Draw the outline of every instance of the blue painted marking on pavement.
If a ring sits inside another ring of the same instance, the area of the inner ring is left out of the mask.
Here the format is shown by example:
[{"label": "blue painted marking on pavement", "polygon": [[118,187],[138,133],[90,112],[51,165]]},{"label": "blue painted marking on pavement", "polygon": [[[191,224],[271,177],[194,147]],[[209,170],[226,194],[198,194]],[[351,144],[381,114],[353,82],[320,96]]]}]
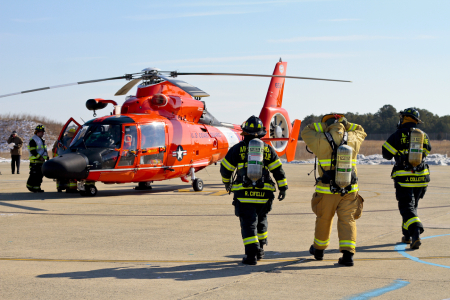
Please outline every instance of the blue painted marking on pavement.
[{"label": "blue painted marking on pavement", "polygon": [[402,280],[396,280],[387,286],[380,288],[367,291],[360,294],[352,295],[354,296],[349,296],[349,298],[344,298],[347,300],[367,300],[376,297],[380,296],[388,292],[402,288],[409,284],[410,284],[410,282]]},{"label": "blue painted marking on pavement", "polygon": [[[417,262],[431,265],[441,267],[450,269],[450,266],[442,265],[424,261],[405,252],[406,246],[406,244],[395,245],[395,250],[405,257]],[[438,235],[426,237],[421,238],[422,240],[432,238],[444,236],[449,236],[450,234],[444,234],[442,235]]]}]

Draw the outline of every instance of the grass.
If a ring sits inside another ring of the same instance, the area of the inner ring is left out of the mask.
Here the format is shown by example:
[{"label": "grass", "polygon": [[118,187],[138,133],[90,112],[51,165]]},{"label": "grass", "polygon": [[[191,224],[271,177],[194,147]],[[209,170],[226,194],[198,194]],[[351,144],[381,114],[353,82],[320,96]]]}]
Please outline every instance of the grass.
[{"label": "grass", "polygon": [[[50,149],[52,147],[52,143],[47,139],[55,140],[59,134],[64,124],[46,117],[39,116],[27,114],[14,114],[9,113],[5,114],[0,114],[0,121],[30,121],[45,125],[46,131],[46,137],[45,137],[47,145]],[[29,153],[26,148],[28,146],[25,144],[22,149],[22,155],[21,159],[29,159]],[[4,132],[10,132],[13,130],[17,130],[17,128],[6,125],[0,129]],[[7,158],[11,158],[9,150],[5,152],[0,152],[0,157]],[[6,141],[1,142],[7,142]]]},{"label": "grass", "polygon": [[45,125],[46,130],[55,134],[59,134],[60,131],[64,124],[58,121],[56,121],[46,117],[39,116],[27,114],[14,114],[8,113],[6,114],[0,114],[0,120],[5,121],[32,121]]}]

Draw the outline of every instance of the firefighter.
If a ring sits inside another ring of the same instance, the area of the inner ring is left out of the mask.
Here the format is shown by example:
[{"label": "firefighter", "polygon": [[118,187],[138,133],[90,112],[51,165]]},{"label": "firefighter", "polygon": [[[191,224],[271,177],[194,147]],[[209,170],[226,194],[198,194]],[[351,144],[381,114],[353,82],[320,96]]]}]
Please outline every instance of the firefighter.
[{"label": "firefighter", "polygon": [[323,117],[320,123],[314,123],[309,125],[301,132],[301,136],[309,149],[317,156],[319,169],[319,176],[316,180],[316,188],[311,201],[312,209],[316,216],[314,241],[309,250],[316,260],[323,260],[324,251],[329,245],[333,218],[336,212],[338,217],[338,225],[339,249],[343,256],[339,258],[338,263],[347,266],[354,266],[353,257],[355,252],[357,232],[355,220],[361,217],[364,199],[358,193],[356,158],[361,144],[367,135],[361,126],[348,122],[343,114],[328,114]]},{"label": "firefighter", "polygon": [[425,157],[431,152],[431,146],[427,134],[417,128],[418,124],[422,123],[419,112],[412,107],[400,112],[400,118],[397,131],[392,134],[382,146],[382,154],[384,158],[390,160],[394,157],[395,163],[391,175],[396,191],[396,198],[398,202],[398,207],[403,220],[402,223],[402,242],[410,245],[410,249],[419,249],[421,242],[420,235],[424,230],[423,226],[418,216],[417,209],[419,200],[424,197],[430,177],[429,169],[428,165],[424,163]]},{"label": "firefighter", "polygon": [[[56,140],[53,146],[53,158],[57,157],[62,153],[69,148],[71,142],[74,137],[76,130],[75,126],[68,128],[61,141]],[[66,193],[78,193],[77,186],[77,181],[70,179],[56,179],[56,187],[58,192],[62,192],[65,188]]]},{"label": "firefighter", "polygon": [[[233,202],[235,209],[235,215],[240,218],[241,231],[246,255],[242,260],[242,264],[256,265],[257,261],[264,257],[264,245],[267,245],[268,229],[267,215],[271,210],[276,188],[269,172],[270,171],[277,183],[279,191],[278,199],[281,201],[285,198],[288,187],[286,177],[280,160],[274,149],[258,139],[266,135],[266,130],[261,120],[252,115],[241,127],[243,138],[241,142],[231,147],[221,163],[220,172],[227,191],[234,193]],[[232,174],[236,170],[236,178],[232,181]]]},{"label": "firefighter", "polygon": [[76,127],[70,127],[72,128],[68,128],[67,133],[64,134],[61,141],[57,140],[54,142],[52,153],[53,151],[53,158],[54,158],[60,155],[59,154],[68,149],[76,131]]},{"label": "firefighter", "polygon": [[27,188],[32,192],[45,192],[40,188],[43,179],[42,166],[45,161],[48,160],[47,146],[45,145],[45,141],[43,137],[45,133],[45,129],[44,125],[37,125],[35,129],[34,136],[30,140],[28,147],[30,154],[30,175],[27,182]]}]

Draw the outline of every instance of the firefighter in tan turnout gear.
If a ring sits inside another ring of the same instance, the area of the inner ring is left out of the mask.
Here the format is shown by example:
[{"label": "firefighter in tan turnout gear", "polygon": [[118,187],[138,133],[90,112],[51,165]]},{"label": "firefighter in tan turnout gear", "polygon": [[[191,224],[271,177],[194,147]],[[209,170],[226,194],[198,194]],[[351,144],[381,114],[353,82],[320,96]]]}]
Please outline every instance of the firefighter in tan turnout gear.
[{"label": "firefighter in tan turnout gear", "polygon": [[44,125],[38,125],[35,129],[35,134],[30,140],[28,147],[30,154],[30,174],[27,183],[27,188],[32,192],[45,192],[41,188],[42,178],[43,180],[42,166],[45,161],[49,159],[47,151],[47,147],[43,138],[45,133],[45,129]]},{"label": "firefighter in tan turnout gear", "polygon": [[403,220],[402,225],[402,242],[409,244],[411,249],[419,249],[421,242],[420,235],[424,230],[423,226],[418,216],[417,210],[419,200],[424,197],[430,177],[429,166],[424,162],[425,158],[431,151],[428,135],[416,127],[421,123],[419,112],[412,107],[400,112],[400,120],[398,126],[398,130],[389,137],[382,147],[382,153],[384,158],[390,160],[395,158],[395,165],[392,171],[391,176],[394,181],[399,210]]},{"label": "firefighter in tan turnout gear", "polygon": [[[274,197],[275,188],[275,184],[270,175],[269,170],[278,184],[279,192],[278,200],[282,201],[285,197],[286,191],[288,187],[287,182],[280,159],[274,149],[259,139],[266,135],[266,131],[261,120],[255,116],[251,116],[241,127],[243,131],[244,140],[230,148],[227,154],[221,163],[220,172],[222,176],[222,180],[227,190],[234,193],[233,204],[235,207],[235,214],[240,218],[241,232],[246,254],[241,263],[251,265],[256,265],[258,260],[262,259],[264,255],[263,246],[267,245],[268,231],[267,215],[271,210]],[[236,170],[235,180],[232,182],[232,174]]]},{"label": "firefighter in tan turnout gear", "polygon": [[310,248],[310,253],[318,260],[323,260],[324,251],[329,245],[333,218],[336,212],[338,216],[338,224],[339,248],[343,255],[337,263],[347,266],[353,266],[353,256],[355,252],[357,232],[356,227],[356,219],[360,218],[364,201],[358,193],[356,159],[361,144],[367,135],[360,125],[349,123],[342,114],[330,114],[324,116],[321,122],[308,125],[301,133],[301,137],[311,151],[316,155],[318,160],[319,176],[316,180],[316,189],[311,201],[312,209],[316,216],[314,243]]}]

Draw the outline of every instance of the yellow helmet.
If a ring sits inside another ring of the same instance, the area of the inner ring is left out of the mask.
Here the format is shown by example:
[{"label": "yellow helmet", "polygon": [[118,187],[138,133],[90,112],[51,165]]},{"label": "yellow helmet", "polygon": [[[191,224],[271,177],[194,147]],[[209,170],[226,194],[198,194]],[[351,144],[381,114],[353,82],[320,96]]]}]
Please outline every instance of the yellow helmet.
[{"label": "yellow helmet", "polygon": [[[335,120],[337,120],[342,117],[345,117],[344,114],[338,113],[332,113],[323,116],[321,122],[326,122],[328,126],[329,126],[335,122],[333,121]],[[334,119],[332,122],[330,119]],[[329,122],[326,121],[330,120]]]}]

